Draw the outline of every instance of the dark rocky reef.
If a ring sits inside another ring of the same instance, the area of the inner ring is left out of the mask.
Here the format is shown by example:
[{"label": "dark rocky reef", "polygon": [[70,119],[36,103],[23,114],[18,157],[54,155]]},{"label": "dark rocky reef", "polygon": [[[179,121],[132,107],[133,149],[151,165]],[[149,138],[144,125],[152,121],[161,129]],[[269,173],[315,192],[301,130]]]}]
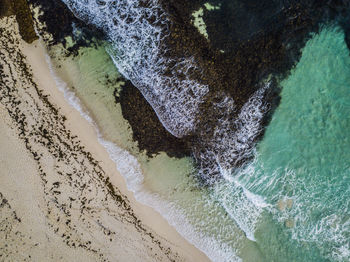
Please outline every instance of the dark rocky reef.
[{"label": "dark rocky reef", "polygon": [[38,37],[34,29],[33,21],[28,3],[26,0],[18,0],[14,1],[10,0],[0,0],[0,18],[4,16],[16,15],[16,19],[18,23],[19,31],[22,39],[28,43],[32,43],[34,41],[38,39]]},{"label": "dark rocky reef", "polygon": [[0,18],[4,17],[5,16],[13,15],[14,14],[13,5],[11,0],[0,0]]},{"label": "dark rocky reef", "polygon": [[191,152],[190,146],[191,142],[191,137],[188,137],[180,139],[173,136],[165,129],[158,119],[156,114],[153,109],[144,98],[141,93],[130,81],[126,81],[126,82],[118,96],[117,92],[115,92],[115,96],[116,102],[121,104],[123,117],[129,121],[133,132],[133,139],[138,142],[138,146],[141,151],[144,149],[149,157],[162,151],[166,152],[171,157],[179,157],[190,156]]}]

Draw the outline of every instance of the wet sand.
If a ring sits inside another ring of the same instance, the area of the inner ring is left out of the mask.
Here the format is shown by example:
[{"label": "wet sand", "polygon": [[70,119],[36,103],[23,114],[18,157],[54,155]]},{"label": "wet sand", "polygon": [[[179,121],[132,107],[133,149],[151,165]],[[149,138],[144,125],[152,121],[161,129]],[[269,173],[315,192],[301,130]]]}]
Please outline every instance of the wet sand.
[{"label": "wet sand", "polygon": [[16,20],[12,17],[3,17],[0,22],[0,196],[0,260],[7,261],[171,261],[209,261],[206,256],[183,238],[154,210],[137,202],[131,192],[126,189],[125,183],[105,149],[98,142],[94,127],[69,105],[57,88],[45,58],[45,49],[38,40],[29,45],[20,39]]}]

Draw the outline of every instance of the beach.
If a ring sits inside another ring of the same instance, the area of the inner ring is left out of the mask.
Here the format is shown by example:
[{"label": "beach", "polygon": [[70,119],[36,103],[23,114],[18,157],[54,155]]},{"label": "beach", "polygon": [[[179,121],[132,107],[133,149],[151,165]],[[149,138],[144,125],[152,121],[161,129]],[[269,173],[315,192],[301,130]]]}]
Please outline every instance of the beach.
[{"label": "beach", "polygon": [[0,261],[134,261],[303,262],[350,261],[350,186],[350,117],[350,26],[350,4],[346,1],[234,1],[222,0],[205,3],[201,1],[143,1],[17,0],[0,0]]},{"label": "beach", "polygon": [[136,201],[132,193],[127,190],[124,179],[120,174],[105,148],[99,143],[96,129],[75,109],[66,100],[63,93],[58,89],[48,63],[44,45],[38,39],[31,44],[24,43],[18,32],[17,23],[14,16],[1,17],[0,52],[1,56],[0,79],[0,163],[1,221],[0,228],[0,259],[4,261],[164,261],[209,261],[205,255],[182,237],[161,215],[151,208]]}]

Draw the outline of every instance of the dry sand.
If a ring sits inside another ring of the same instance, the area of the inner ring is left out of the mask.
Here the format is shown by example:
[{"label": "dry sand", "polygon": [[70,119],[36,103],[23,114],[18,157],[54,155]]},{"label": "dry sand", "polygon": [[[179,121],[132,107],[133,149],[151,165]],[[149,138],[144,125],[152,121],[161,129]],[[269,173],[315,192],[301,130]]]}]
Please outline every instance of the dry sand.
[{"label": "dry sand", "polygon": [[209,261],[206,256],[183,238],[154,210],[137,202],[126,188],[123,178],[119,173],[105,150],[98,142],[94,128],[74,109],[65,100],[62,93],[58,91],[45,59],[45,48],[37,41],[30,45],[23,42],[19,35],[15,17],[5,17],[0,20],[0,261]]}]

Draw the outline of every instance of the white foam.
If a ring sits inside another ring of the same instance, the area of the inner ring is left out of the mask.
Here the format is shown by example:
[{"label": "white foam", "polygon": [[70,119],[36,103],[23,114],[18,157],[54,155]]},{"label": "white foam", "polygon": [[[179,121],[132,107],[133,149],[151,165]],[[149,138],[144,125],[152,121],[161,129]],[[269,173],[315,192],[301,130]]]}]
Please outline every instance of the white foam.
[{"label": "white foam", "polygon": [[[199,105],[208,91],[208,87],[190,78],[189,71],[197,72],[200,76],[201,70],[191,56],[176,58],[171,58],[165,55],[167,51],[165,46],[161,46],[162,40],[168,36],[169,19],[156,0],[147,1],[147,5],[142,6],[138,0],[121,0],[117,1],[105,0],[102,5],[94,0],[79,1],[75,0],[62,0],[76,15],[87,22],[91,23],[104,30],[112,44],[112,48],[108,51],[120,73],[130,80],[141,92],[154,109],[162,123],[168,131],[177,137],[181,137],[195,130]],[[170,75],[164,73],[169,69],[171,70]],[[182,75],[181,80],[177,75]]]},{"label": "white foam", "polygon": [[236,177],[232,175],[232,172],[222,170],[222,174],[226,181],[223,185],[221,183],[215,190],[215,194],[216,198],[218,198],[228,214],[232,217],[237,224],[244,232],[247,238],[253,241],[256,241],[254,235],[256,229],[261,217],[262,212],[266,207],[270,206],[262,197],[248,190]]},{"label": "white foam", "polygon": [[[205,167],[203,167],[199,170],[200,176],[209,181],[212,179],[212,174],[219,174],[227,181],[222,184],[214,185],[215,190],[214,194],[229,215],[244,232],[248,239],[255,241],[254,234],[261,217],[263,210],[269,206],[262,197],[250,191],[238,178],[233,175],[233,168],[238,162],[246,159],[253,154],[255,138],[260,132],[262,118],[267,109],[267,105],[263,101],[263,96],[271,84],[267,83],[252,96],[241,109],[239,115],[236,119],[232,117],[235,112],[234,100],[228,96],[222,95],[221,100],[215,103],[213,110],[219,113],[217,125],[210,140],[203,141],[203,146],[196,156],[197,160],[200,164],[205,163]],[[254,174],[253,164],[251,164],[240,173],[247,173]],[[203,130],[204,134],[208,130]]]},{"label": "white foam", "polygon": [[[346,180],[334,181],[320,180],[317,174],[311,174],[306,170],[291,170],[287,168],[283,170],[276,170],[271,174],[265,173],[264,168],[257,163],[259,159],[250,165],[257,170],[244,170],[237,175],[228,179],[229,183],[236,183],[232,180],[237,179],[242,186],[251,192],[251,188],[258,189],[259,192],[276,192],[268,197],[268,199],[263,199],[263,203],[262,208],[272,214],[274,219],[284,225],[288,220],[293,220],[293,226],[285,229],[290,232],[292,239],[304,245],[307,243],[318,246],[323,253],[324,257],[337,261],[347,261],[350,257],[349,249],[350,245],[348,235],[350,231],[350,220],[348,216],[349,208],[344,200],[342,208],[333,209],[333,205],[336,206],[339,201],[335,197],[330,198],[326,196],[332,195],[332,192],[336,192],[335,188],[345,188]],[[285,201],[292,200],[292,204],[287,208],[279,209],[277,204],[279,200]],[[348,195],[350,188],[342,192],[340,197]],[[256,202],[250,198],[256,207],[259,207],[260,199]],[[320,215],[315,220],[315,213]],[[303,178],[301,180],[298,174],[301,174]],[[257,198],[255,193],[252,198]],[[304,174],[309,174],[306,178]]]},{"label": "white foam", "polygon": [[118,147],[114,144],[101,138],[98,140],[106,149],[109,154],[111,159],[116,163],[117,170],[122,174],[126,181],[128,190],[133,192],[136,199],[141,203],[151,207],[161,214],[182,236],[202,251],[213,261],[217,261],[238,262],[242,261],[236,254],[236,252],[230,247],[223,243],[220,243],[215,239],[193,229],[193,226],[188,221],[184,212],[175,204],[164,200],[158,195],[145,190],[143,186],[143,176],[141,167],[137,159],[128,152]]},{"label": "white foam", "polygon": [[[252,156],[255,138],[260,134],[261,128],[261,122],[268,107],[263,101],[263,95],[270,86],[269,82],[260,89],[245,103],[236,119],[231,116],[235,114],[235,107],[234,100],[230,97],[223,95],[220,101],[214,104],[212,111],[219,112],[218,123],[210,140],[202,142],[204,150],[195,155],[199,163],[206,163],[207,165],[206,169],[200,170],[201,176],[209,180],[210,180],[212,174],[216,174],[220,173],[223,177],[225,174],[221,172],[226,169],[229,173],[233,171],[231,166],[236,166],[241,162]],[[209,130],[201,130],[204,134]]]}]

